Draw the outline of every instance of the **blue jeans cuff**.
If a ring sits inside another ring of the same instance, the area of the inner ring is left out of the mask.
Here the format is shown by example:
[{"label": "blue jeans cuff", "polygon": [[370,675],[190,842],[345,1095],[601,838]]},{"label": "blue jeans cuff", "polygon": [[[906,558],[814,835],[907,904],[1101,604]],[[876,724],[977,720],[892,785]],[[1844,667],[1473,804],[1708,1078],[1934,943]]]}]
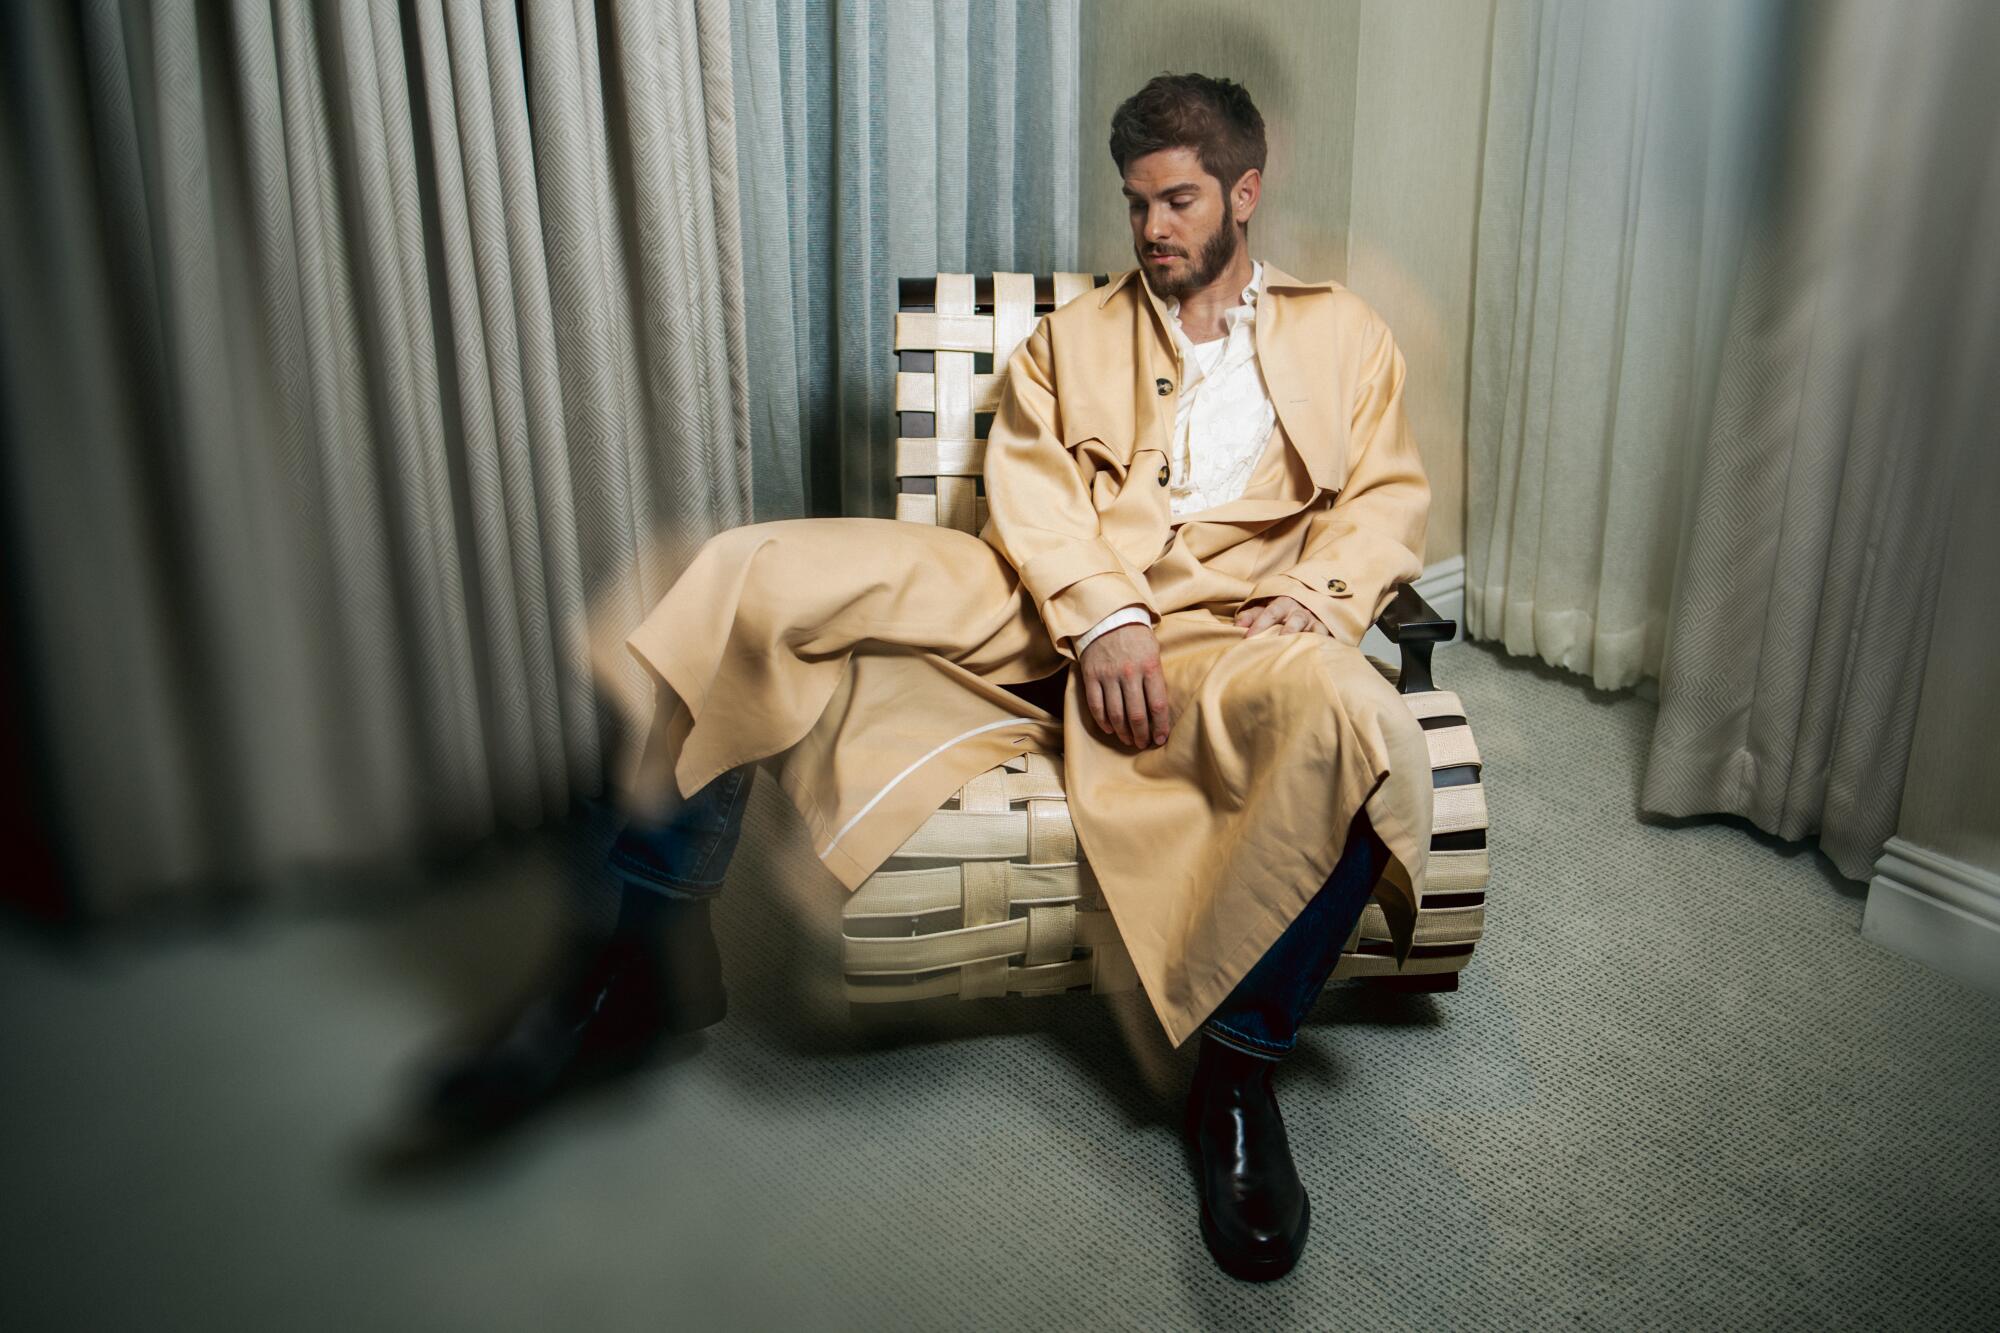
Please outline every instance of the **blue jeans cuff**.
[{"label": "blue jeans cuff", "polygon": [[1211,1019],[1202,1026],[1204,1034],[1221,1043],[1245,1054],[1271,1061],[1279,1061],[1294,1049],[1295,1041],[1280,1045],[1275,1042],[1264,1041],[1235,1031],[1219,1021]]},{"label": "blue jeans cuff", "polygon": [[710,898],[720,894],[724,882],[719,880],[697,883],[687,882],[641,864],[615,847],[607,857],[607,864],[613,875],[625,886],[641,888],[671,897],[690,899]]},{"label": "blue jeans cuff", "polygon": [[724,773],[690,797],[660,825],[630,824],[616,837],[606,859],[609,870],[625,884],[679,898],[698,899],[719,895],[740,834],[742,818],[753,782],[755,767],[747,765]]}]

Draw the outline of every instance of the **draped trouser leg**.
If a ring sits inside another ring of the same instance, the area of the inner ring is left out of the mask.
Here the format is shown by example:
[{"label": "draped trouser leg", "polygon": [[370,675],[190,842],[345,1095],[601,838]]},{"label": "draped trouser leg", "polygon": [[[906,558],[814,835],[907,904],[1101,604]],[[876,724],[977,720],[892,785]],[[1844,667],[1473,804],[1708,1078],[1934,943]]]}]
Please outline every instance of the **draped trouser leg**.
[{"label": "draped trouser leg", "polygon": [[1294,1048],[1299,1027],[1316,1002],[1390,857],[1363,810],[1356,815],[1340,860],[1320,890],[1206,1021],[1202,1031],[1239,1050],[1268,1059],[1280,1059]]},{"label": "draped trouser leg", "polygon": [[677,898],[709,898],[719,894],[740,836],[742,819],[755,774],[755,765],[746,764],[724,772],[682,803],[665,820],[655,823],[639,820],[629,823],[614,841],[606,860],[614,876],[626,886],[647,889]]}]

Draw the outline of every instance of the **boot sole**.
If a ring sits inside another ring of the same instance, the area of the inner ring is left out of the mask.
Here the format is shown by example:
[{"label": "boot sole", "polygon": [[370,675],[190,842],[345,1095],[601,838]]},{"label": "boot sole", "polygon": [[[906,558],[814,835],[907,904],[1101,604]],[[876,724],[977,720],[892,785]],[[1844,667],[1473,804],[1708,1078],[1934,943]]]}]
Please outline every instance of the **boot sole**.
[{"label": "boot sole", "polygon": [[554,1105],[605,1085],[636,1077],[653,1064],[662,1042],[697,1032],[722,1020],[728,1011],[727,991],[719,989],[707,1010],[666,1014],[653,1034],[641,1042],[588,1054],[577,1052],[548,1084],[526,1093],[517,1100],[457,1108],[437,1099],[435,1092],[419,1113],[436,1128],[452,1134],[482,1136],[504,1131],[536,1117]]}]

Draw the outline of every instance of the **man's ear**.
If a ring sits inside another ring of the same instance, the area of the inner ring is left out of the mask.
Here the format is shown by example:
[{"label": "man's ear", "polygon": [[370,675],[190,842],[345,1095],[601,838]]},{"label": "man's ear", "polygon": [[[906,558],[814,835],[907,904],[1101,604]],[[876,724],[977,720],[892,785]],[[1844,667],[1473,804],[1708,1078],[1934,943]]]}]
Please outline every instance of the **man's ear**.
[{"label": "man's ear", "polygon": [[1261,197],[1261,169],[1251,168],[1243,174],[1229,192],[1228,200],[1231,219],[1238,224],[1247,224],[1254,213]]}]

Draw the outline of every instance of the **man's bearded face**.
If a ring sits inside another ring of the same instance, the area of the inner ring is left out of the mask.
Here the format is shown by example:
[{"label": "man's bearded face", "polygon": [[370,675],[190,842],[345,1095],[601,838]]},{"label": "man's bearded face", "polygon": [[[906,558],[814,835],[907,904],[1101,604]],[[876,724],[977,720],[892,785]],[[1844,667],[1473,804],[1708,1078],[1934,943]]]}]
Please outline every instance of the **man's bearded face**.
[{"label": "man's bearded face", "polygon": [[1225,205],[1219,181],[1203,169],[1193,149],[1180,148],[1150,154],[1131,162],[1124,181],[1134,242],[1134,253],[1155,293],[1163,300],[1182,299],[1214,282],[1235,258],[1240,246],[1239,230]]}]

